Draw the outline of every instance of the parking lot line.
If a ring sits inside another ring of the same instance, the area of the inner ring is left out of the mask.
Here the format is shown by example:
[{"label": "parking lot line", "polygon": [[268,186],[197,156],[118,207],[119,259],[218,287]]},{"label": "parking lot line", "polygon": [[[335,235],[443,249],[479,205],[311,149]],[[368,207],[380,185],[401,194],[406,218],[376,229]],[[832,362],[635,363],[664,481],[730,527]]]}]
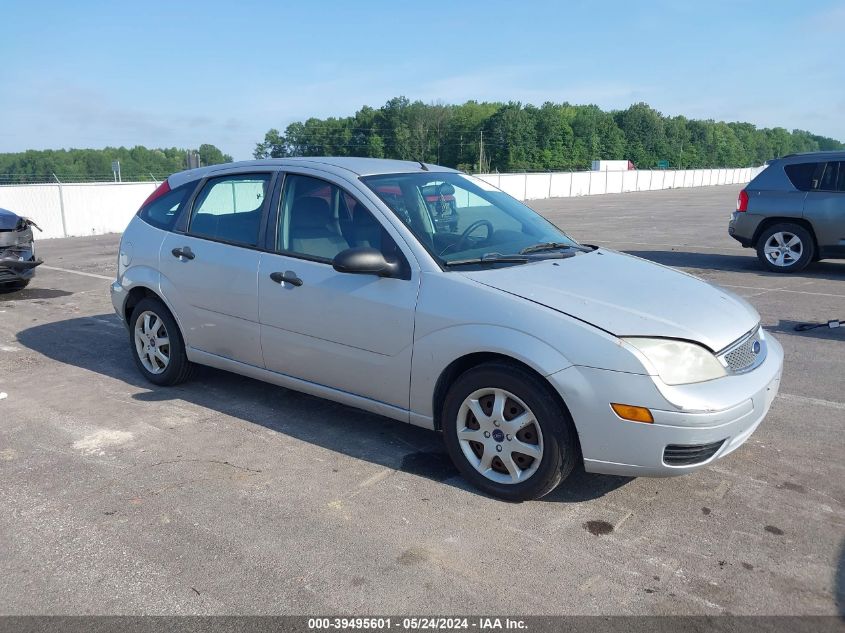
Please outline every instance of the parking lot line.
[{"label": "parking lot line", "polygon": [[112,281],[115,279],[113,277],[69,269],[57,267],[46,265],[41,265],[41,268],[50,270],[68,273],[94,278],[101,279],[108,281]]},{"label": "parking lot line", "polygon": [[841,298],[845,298],[845,295],[841,294],[816,292],[796,290],[792,290],[784,288],[766,288],[749,286],[720,283],[721,286],[729,288],[736,288],[750,290],[757,290],[762,292],[760,293],[777,292],[784,292],[788,293]]},{"label": "parking lot line", "polygon": [[822,406],[825,407],[845,410],[845,403],[834,401],[785,393],[780,393],[777,397],[784,400],[793,402],[797,404]]}]

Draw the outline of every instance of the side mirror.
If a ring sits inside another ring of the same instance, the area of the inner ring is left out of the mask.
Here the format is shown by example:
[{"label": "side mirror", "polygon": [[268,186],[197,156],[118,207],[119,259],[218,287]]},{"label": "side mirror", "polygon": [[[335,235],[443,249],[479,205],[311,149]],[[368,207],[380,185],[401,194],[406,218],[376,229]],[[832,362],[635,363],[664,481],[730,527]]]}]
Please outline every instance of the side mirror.
[{"label": "side mirror", "polygon": [[342,273],[361,274],[367,274],[381,276],[391,276],[399,273],[399,265],[387,261],[379,250],[367,247],[356,247],[347,249],[337,254],[334,258],[332,264],[335,270]]}]

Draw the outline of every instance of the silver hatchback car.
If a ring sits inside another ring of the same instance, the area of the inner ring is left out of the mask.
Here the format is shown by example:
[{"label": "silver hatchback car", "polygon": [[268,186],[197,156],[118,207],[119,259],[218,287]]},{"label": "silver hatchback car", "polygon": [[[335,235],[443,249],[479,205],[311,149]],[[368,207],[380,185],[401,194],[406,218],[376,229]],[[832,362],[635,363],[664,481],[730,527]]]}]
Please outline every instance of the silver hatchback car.
[{"label": "silver hatchback car", "polygon": [[141,373],[154,384],[173,385],[188,378],[195,364],[209,365],[319,396],[441,432],[449,454],[465,477],[485,492],[509,500],[535,499],[553,490],[581,460],[588,472],[656,476],[686,474],[739,448],[762,421],[779,387],[783,349],[760,325],[758,313],[740,297],[686,274],[614,251],[581,244],[519,202],[481,180],[450,169],[415,162],[351,158],[306,158],[255,161],[208,167],[172,175],[145,202],[122,236],[117,277],[111,288],[114,308],[127,325],[132,354]]}]

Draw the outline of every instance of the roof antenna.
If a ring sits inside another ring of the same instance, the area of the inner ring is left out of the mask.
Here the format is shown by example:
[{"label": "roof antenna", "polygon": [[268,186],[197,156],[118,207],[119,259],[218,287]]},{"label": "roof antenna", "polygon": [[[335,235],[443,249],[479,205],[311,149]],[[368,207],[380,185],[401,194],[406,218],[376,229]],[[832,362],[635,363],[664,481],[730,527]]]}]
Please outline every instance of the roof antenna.
[{"label": "roof antenna", "polygon": [[429,170],[425,164],[421,161],[418,160],[417,162],[418,162],[422,170],[426,171],[430,171]]}]

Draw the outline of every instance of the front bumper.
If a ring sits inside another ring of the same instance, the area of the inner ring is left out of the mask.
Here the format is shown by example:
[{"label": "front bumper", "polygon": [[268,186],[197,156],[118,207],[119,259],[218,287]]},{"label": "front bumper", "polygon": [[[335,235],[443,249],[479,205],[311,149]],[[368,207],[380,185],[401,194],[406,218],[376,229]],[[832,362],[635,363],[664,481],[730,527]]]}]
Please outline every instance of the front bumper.
[{"label": "front bumper", "polygon": [[[745,374],[733,375],[708,382],[669,388],[659,386],[651,376],[574,366],[553,374],[549,378],[568,406],[578,432],[586,470],[590,472],[629,476],[672,476],[694,471],[732,452],[746,441],[763,420],[779,388],[783,359],[783,349],[772,336],[767,334],[767,358],[759,367]],[[667,462],[665,454],[667,446],[693,447],[716,444],[719,448],[700,461],[681,465]],[[610,408],[611,402],[647,407],[653,412],[654,424],[647,424],[621,420]]]},{"label": "front bumper", "polygon": [[0,255],[0,284],[25,281],[32,278],[35,272],[35,268],[43,262],[33,256],[25,259],[15,256],[6,256]]}]

